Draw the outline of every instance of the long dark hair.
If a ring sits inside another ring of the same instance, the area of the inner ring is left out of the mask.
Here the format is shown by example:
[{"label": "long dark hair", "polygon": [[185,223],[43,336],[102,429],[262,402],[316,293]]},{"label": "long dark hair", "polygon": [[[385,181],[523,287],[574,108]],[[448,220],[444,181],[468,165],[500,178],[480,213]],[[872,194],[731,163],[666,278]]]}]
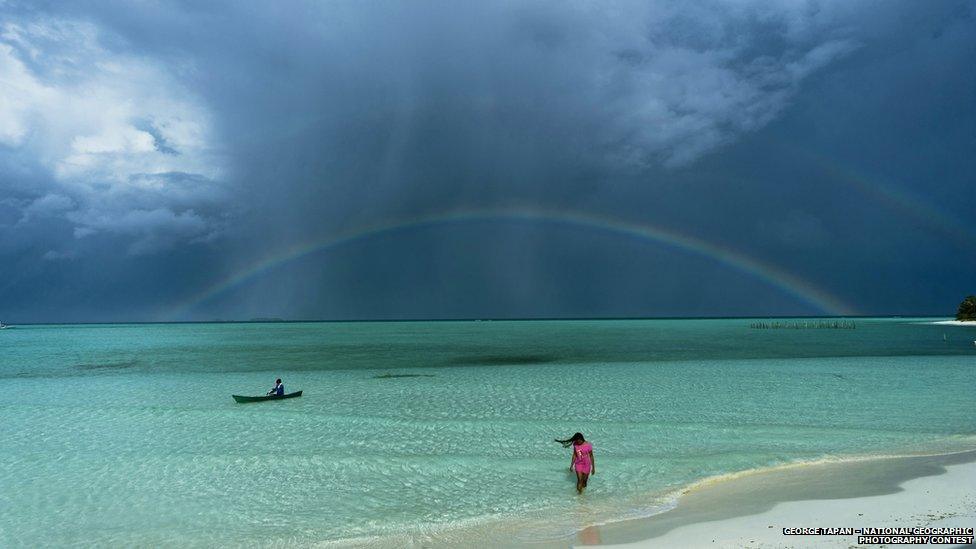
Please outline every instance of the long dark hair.
[{"label": "long dark hair", "polygon": [[580,444],[586,441],[581,433],[577,432],[569,438],[564,440],[556,439],[554,440],[561,444],[565,447],[568,447],[573,444]]}]

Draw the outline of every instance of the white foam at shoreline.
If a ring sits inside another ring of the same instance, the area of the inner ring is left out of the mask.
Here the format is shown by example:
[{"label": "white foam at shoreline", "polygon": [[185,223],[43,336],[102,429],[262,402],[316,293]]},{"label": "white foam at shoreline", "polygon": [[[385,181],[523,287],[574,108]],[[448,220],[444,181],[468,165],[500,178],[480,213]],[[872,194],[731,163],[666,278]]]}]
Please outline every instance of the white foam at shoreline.
[{"label": "white foam at shoreline", "polygon": [[[950,456],[975,451],[976,447],[947,452],[919,453],[881,454],[871,454],[844,456],[825,456],[820,458],[796,460],[785,463],[710,476],[693,482],[676,492],[679,496],[704,487],[719,483],[749,476],[784,470],[827,464],[835,464],[854,463],[879,460],[918,457]],[[959,437],[963,438],[970,438],[976,445],[976,437]]]}]

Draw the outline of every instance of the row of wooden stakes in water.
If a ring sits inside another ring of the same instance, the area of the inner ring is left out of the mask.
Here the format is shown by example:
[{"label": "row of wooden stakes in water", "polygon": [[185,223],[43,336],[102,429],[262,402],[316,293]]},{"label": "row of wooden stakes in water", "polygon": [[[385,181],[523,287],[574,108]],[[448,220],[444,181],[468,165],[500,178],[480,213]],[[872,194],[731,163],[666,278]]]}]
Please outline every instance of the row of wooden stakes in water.
[{"label": "row of wooden stakes in water", "polygon": [[856,325],[854,321],[842,320],[819,320],[817,321],[759,321],[751,323],[749,327],[753,329],[856,329]]}]

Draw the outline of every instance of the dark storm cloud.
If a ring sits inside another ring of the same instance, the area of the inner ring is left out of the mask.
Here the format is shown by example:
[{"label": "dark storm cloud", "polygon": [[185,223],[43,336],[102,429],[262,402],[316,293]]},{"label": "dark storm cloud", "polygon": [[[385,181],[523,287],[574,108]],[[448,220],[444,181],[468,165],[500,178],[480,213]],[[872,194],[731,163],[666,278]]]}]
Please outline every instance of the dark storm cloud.
[{"label": "dark storm cloud", "polygon": [[[88,303],[118,300],[91,273],[130,288],[129,315],[144,318],[291,244],[391,219],[465,208],[528,205],[601,214],[664,226],[779,264],[869,312],[935,311],[964,284],[953,272],[926,273],[917,265],[966,253],[941,235],[939,226],[889,209],[797,150],[813,149],[832,163],[852,168],[957,217],[972,205],[973,109],[973,2],[919,3],[786,2],[484,3],[95,3],[7,3],[0,32],[0,77],[5,83],[0,111],[0,251],[17,272],[0,291],[42,298],[67,278],[95,296],[58,295],[78,316],[103,314]],[[700,258],[548,226],[503,227],[490,224],[396,235],[300,261],[192,313],[196,315],[344,317],[817,313],[806,304]],[[865,263],[897,272],[901,280],[879,290],[864,273]],[[947,277],[946,290],[891,301],[907,287],[935,281]],[[918,155],[919,140],[940,145]],[[920,123],[897,125],[906,111]],[[26,302],[14,311],[32,315]]]}]

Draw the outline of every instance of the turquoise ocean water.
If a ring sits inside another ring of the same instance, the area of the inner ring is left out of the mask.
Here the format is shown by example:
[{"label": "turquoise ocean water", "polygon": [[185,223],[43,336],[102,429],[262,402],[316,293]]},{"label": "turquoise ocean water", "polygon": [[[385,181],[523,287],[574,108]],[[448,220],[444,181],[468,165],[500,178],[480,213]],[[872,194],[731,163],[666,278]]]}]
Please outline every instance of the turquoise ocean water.
[{"label": "turquoise ocean water", "polygon": [[[202,324],[22,326],[0,332],[0,545],[293,545],[524,542],[564,537],[587,525],[656,513],[672,505],[675,491],[701,478],[796,461],[976,449],[976,327],[931,325],[927,319],[857,319],[855,330],[750,329],[751,320],[715,320]],[[581,430],[595,445],[597,472],[586,495],[577,498],[568,469],[570,453],[552,440]],[[289,391],[303,389],[303,398],[249,405],[235,404],[230,394],[263,394],[280,375]]]}]

